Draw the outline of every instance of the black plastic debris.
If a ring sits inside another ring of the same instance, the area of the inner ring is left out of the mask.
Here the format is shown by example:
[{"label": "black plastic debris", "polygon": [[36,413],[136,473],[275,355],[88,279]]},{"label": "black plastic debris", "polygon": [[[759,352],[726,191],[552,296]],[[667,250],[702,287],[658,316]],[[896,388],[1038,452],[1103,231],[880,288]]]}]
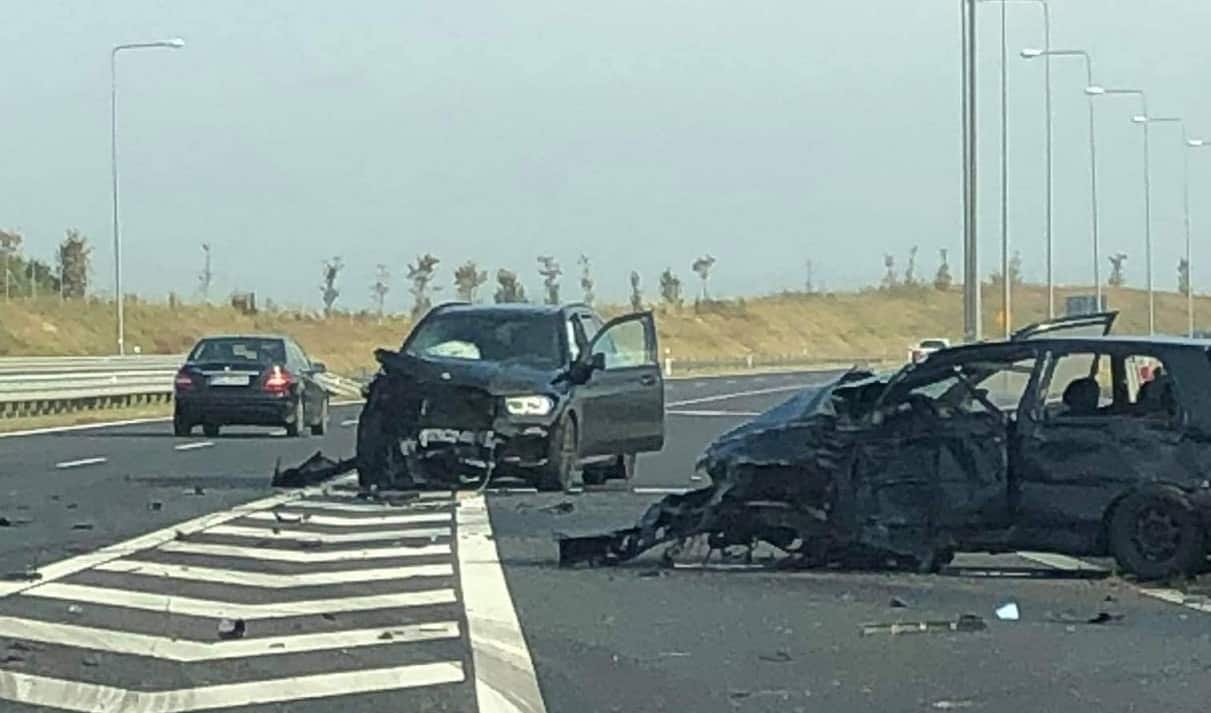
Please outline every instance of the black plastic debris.
[{"label": "black plastic debris", "polygon": [[77,522],[72,525],[71,530],[90,530],[94,529],[94,524],[90,522]]},{"label": "black plastic debris", "polygon": [[95,656],[90,655],[84,657],[81,661],[82,665],[88,667],[98,667],[100,664],[100,660]]},{"label": "black plastic debris", "polygon": [[319,450],[300,465],[282,470],[279,463],[275,465],[275,469],[271,485],[275,487],[284,487],[291,488],[315,485],[333,477],[349,472],[356,467],[356,459],[352,458],[339,461],[335,461],[325,456]]},{"label": "black plastic debris", "polygon": [[161,511],[163,507],[163,503],[159,501],[152,501],[148,503],[148,509],[151,511]]},{"label": "black plastic debris", "polygon": [[244,619],[223,619],[219,622],[218,629],[218,634],[219,638],[225,640],[238,639],[244,637],[246,630],[246,624]]},{"label": "black plastic debris", "polygon": [[194,486],[193,490],[193,494],[198,496],[205,495],[206,492],[203,486],[197,485],[199,486]]},{"label": "black plastic debris", "polygon": [[1105,624],[1120,621],[1124,619],[1125,615],[1118,613],[1113,613],[1102,611],[1097,614],[1089,619],[1088,619],[1087,623],[1092,624]]},{"label": "black plastic debris", "polygon": [[563,501],[540,509],[538,511],[553,514],[568,514],[573,512],[575,508],[574,502],[569,501]]},{"label": "black plastic debris", "polygon": [[0,527],[11,527],[12,525],[11,521],[4,517],[0,516]]},{"label": "black plastic debris", "polygon": [[79,504],[75,503],[69,503],[66,505],[66,509],[71,510],[77,509]]},{"label": "black plastic debris", "polygon": [[22,582],[29,582],[40,581],[42,578],[42,573],[35,570],[25,570],[23,571],[12,571],[4,574],[3,579],[7,581]]},{"label": "black plastic debris", "polygon": [[783,650],[779,650],[769,654],[759,654],[758,659],[763,662],[780,663],[790,662],[792,658],[789,653]]},{"label": "black plastic debris", "polygon": [[891,608],[906,608],[910,605],[902,598],[897,596],[893,596],[888,603]]}]

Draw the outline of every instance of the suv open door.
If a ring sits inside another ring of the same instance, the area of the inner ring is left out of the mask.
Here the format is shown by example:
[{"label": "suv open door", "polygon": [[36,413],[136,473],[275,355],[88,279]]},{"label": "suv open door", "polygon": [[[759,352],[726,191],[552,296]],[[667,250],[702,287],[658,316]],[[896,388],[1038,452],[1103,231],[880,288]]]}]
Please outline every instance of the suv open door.
[{"label": "suv open door", "polygon": [[1053,337],[1091,337],[1108,335],[1117,316],[1117,311],[1106,312],[1064,317],[1032,324],[1013,333],[1010,338],[1011,341],[1020,341],[1042,336]]},{"label": "suv open door", "polygon": [[581,394],[582,424],[581,455],[588,456],[631,454],[661,450],[664,439],[664,410],[663,381],[657,357],[656,333],[652,312],[625,315],[608,322],[594,335],[586,354],[594,367],[587,381],[578,388]]}]

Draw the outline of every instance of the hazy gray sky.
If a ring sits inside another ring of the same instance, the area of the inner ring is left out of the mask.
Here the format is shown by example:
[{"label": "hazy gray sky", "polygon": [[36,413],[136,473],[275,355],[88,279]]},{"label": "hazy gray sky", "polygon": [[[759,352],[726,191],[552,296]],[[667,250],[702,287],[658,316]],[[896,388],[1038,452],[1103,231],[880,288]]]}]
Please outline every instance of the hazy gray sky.
[{"label": "hazy gray sky", "polygon": [[[593,257],[600,295],[621,298],[631,269],[639,269],[651,296],[660,270],[671,265],[690,283],[689,263],[702,251],[717,255],[716,293],[749,294],[800,286],[808,257],[829,289],[877,282],[883,252],[893,252],[902,268],[909,247],[921,246],[920,270],[932,275],[940,247],[950,248],[956,275],[961,259],[957,0],[634,1],[484,0],[473,2],[241,0],[69,2],[2,0],[0,225],[24,232],[30,252],[47,259],[67,226],[83,229],[96,248],[95,285],[112,290],[109,169],[108,51],[116,43],[182,36],[187,48],[125,53],[119,59],[122,193],[127,289],[147,294],[193,291],[205,240],[215,245],[216,292],[250,288],[284,302],[318,304],[321,260],[336,253],[345,257],[342,303],[365,306],[376,263],[387,262],[397,277],[388,304],[405,307],[404,265],[424,250],[442,257],[440,283],[467,257],[521,271],[531,292],[539,291],[535,255],[554,253],[566,267],[565,296],[575,296],[575,260],[582,251]],[[1188,1],[1052,0],[1053,46],[1090,48],[1100,83],[1147,88],[1154,114],[1182,114],[1195,134],[1211,130],[1211,99],[1205,90],[1211,6]],[[1041,45],[1040,12],[1032,4],[1012,4],[1010,16],[1011,241],[1023,252],[1028,276],[1041,279],[1043,264],[1042,63],[1017,59],[1017,48]],[[1088,180],[1082,67],[1078,60],[1054,64],[1057,276],[1063,283],[1089,280]],[[1129,122],[1133,101],[1106,97],[1098,111],[1104,252],[1126,251],[1131,282],[1143,280],[1140,130]],[[994,270],[999,253],[997,88],[998,6],[981,5],[982,239],[985,273]],[[1154,130],[1154,231],[1157,284],[1171,287],[1182,246],[1178,130],[1158,125]],[[1194,160],[1195,284],[1211,285],[1210,208],[1210,150]]]}]

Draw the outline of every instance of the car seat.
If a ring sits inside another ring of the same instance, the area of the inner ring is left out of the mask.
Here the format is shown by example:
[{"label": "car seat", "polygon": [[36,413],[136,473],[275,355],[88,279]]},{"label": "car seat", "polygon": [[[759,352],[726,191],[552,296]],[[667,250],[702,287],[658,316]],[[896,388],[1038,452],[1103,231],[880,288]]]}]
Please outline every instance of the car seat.
[{"label": "car seat", "polygon": [[1067,414],[1080,416],[1091,415],[1097,411],[1100,394],[1100,387],[1095,378],[1085,377],[1071,381],[1063,392],[1062,401],[1067,409]]}]

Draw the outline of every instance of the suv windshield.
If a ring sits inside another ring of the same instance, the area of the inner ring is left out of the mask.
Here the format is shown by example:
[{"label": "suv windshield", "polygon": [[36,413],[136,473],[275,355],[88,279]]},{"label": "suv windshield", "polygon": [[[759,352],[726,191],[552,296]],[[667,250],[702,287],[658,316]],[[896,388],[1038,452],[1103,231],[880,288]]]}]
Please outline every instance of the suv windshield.
[{"label": "suv windshield", "polygon": [[420,324],[405,346],[405,353],[420,357],[490,362],[511,361],[541,368],[555,368],[563,363],[559,321],[550,314],[517,314],[473,313],[462,312],[435,315]]},{"label": "suv windshield", "polygon": [[187,359],[192,362],[215,362],[232,363],[247,362],[251,364],[280,364],[286,362],[286,354],[283,342],[279,339],[249,338],[219,338],[204,340],[198,343]]}]

